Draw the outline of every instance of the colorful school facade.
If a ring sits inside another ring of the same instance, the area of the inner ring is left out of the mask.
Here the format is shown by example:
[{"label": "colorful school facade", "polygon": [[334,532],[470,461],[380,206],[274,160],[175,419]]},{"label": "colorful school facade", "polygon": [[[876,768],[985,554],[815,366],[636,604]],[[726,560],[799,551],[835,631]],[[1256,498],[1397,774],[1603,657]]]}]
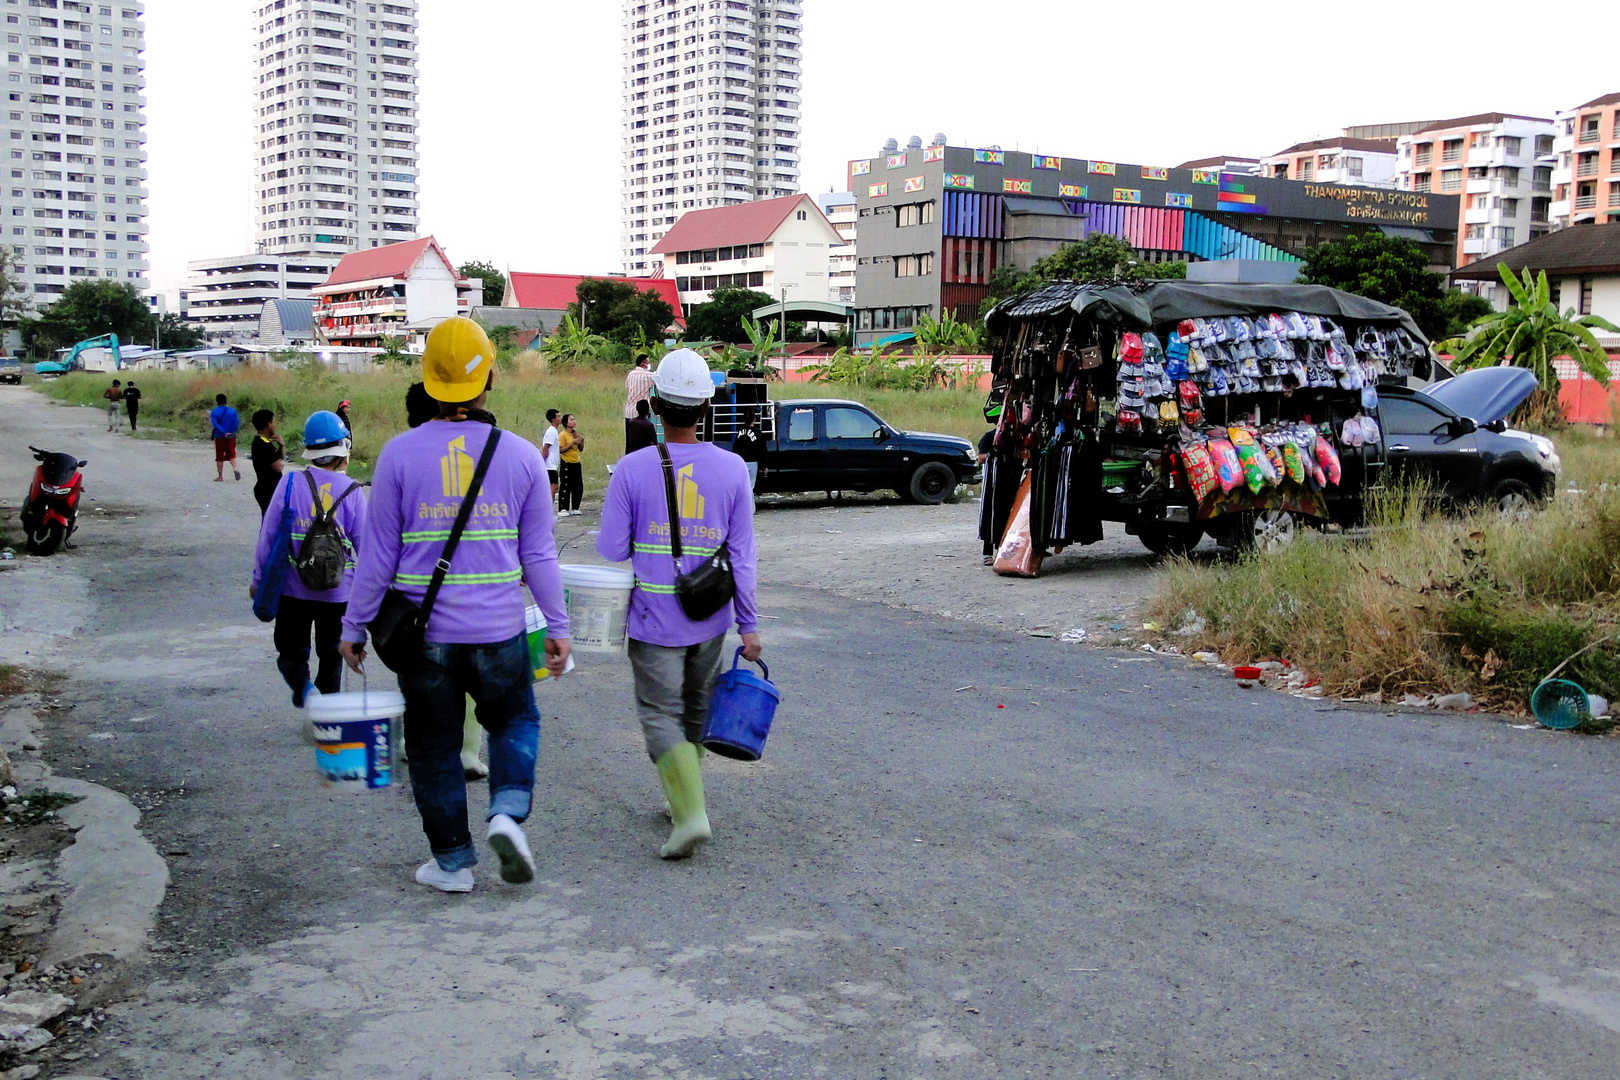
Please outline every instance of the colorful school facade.
[{"label": "colorful school facade", "polygon": [[[1007,150],[936,145],[892,152],[848,163],[849,190],[855,195],[858,233],[856,344],[863,346],[908,332],[921,314],[978,318],[991,275],[1003,265],[1024,269],[1063,246],[1101,232],[1127,240],[1147,262],[1184,261],[1191,263],[1242,260],[1246,265],[1296,263],[1315,245],[1372,229],[1419,242],[1438,271],[1452,269],[1460,210],[1456,196],[1334,184],[1326,185],[1207,169],[1144,165]],[[1279,264],[1267,280],[1289,275]]]}]

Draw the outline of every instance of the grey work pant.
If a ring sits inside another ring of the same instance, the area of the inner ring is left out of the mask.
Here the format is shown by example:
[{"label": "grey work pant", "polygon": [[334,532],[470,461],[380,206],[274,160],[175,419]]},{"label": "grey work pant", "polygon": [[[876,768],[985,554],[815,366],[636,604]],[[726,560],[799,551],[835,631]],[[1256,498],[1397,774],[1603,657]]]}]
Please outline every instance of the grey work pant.
[{"label": "grey work pant", "polygon": [[714,686],[720,672],[725,636],[720,636],[702,643],[683,647],[666,647],[630,639],[628,643],[629,658],[632,666],[638,717],[643,729],[649,755],[655,763],[683,741],[699,743]]}]

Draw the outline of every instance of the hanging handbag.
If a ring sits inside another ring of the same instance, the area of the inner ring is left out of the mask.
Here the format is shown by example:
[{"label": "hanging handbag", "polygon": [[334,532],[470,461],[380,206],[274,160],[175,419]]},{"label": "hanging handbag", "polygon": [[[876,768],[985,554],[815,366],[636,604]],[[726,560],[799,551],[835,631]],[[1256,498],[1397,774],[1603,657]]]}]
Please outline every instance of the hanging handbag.
[{"label": "hanging handbag", "polygon": [[397,674],[419,663],[425,638],[425,631],[438,595],[443,585],[455,552],[472,512],[501,434],[500,428],[493,428],[484,447],[450,534],[420,605],[399,589],[390,587],[385,593],[377,614],[367,625],[375,652],[384,665]]},{"label": "hanging handbag", "polygon": [[285,482],[285,496],[280,518],[253,601],[253,612],[261,622],[270,622],[276,620],[287,576],[292,569],[291,537],[294,529],[296,514],[290,504],[291,482],[290,476]]},{"label": "hanging handbag", "polygon": [[681,572],[683,550],[680,535],[680,516],[676,494],[674,465],[665,445],[660,443],[657,447],[662,460],[667,502],[670,519],[670,542],[676,573],[674,588],[677,599],[685,615],[694,622],[705,622],[732,601],[737,590],[727,544],[723,542],[717,551],[688,573]]}]

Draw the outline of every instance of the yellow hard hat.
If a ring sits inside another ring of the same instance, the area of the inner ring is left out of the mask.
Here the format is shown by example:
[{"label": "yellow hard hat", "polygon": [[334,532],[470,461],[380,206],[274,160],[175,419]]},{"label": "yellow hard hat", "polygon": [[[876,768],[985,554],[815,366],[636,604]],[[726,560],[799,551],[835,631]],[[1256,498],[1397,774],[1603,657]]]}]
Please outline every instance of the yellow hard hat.
[{"label": "yellow hard hat", "polygon": [[429,334],[422,360],[425,389],[433,399],[448,403],[458,403],[473,400],[484,391],[497,352],[481,325],[465,317],[452,317],[440,323]]}]

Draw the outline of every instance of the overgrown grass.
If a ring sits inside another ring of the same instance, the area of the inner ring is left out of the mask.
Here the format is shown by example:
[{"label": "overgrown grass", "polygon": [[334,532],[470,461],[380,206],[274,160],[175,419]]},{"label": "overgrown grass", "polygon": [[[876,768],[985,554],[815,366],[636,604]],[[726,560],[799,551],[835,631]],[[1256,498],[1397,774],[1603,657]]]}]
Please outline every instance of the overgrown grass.
[{"label": "overgrown grass", "polygon": [[[1187,625],[1189,610],[1205,618],[1204,630],[1188,639],[1194,647],[1213,649],[1231,663],[1283,658],[1297,663],[1337,696],[1468,692],[1495,708],[1522,713],[1530,690],[1563,658],[1620,628],[1620,442],[1578,434],[1560,439],[1568,477],[1581,491],[1561,493],[1544,511],[1510,519],[1485,510],[1463,517],[1442,516],[1421,491],[1386,495],[1371,506],[1373,530],[1366,539],[1310,538],[1286,549],[1214,564],[1175,561],[1151,606],[1150,615],[1171,628]],[[1599,646],[1566,668],[1563,675],[1612,700],[1620,700],[1620,640]]]},{"label": "overgrown grass", "polygon": [[[271,408],[291,452],[302,447],[297,435],[307,415],[349,399],[355,434],[353,474],[365,480],[386,440],[406,427],[404,396],[409,385],[421,377],[417,368],[399,368],[358,375],[340,375],[321,368],[274,369],[253,367],[226,372],[154,372],[135,375],[142,392],[141,427],[170,428],[187,438],[206,439],[209,433],[208,417],[216,393],[224,392],[243,419],[240,447],[244,460],[252,433],[247,421],[255,409]],[[587,499],[599,499],[608,479],[607,465],[617,461],[623,449],[624,370],[542,370],[520,360],[514,370],[499,373],[488,406],[503,426],[538,444],[543,436],[547,408],[577,414],[579,430],[588,438],[583,460]],[[982,395],[972,390],[910,392],[773,383],[770,395],[780,399],[835,396],[860,400],[896,427],[937,431],[977,440],[985,427],[981,413]],[[108,377],[78,373],[41,385],[44,393],[69,402],[98,406]],[[200,468],[212,470],[212,454],[199,448]]]}]

